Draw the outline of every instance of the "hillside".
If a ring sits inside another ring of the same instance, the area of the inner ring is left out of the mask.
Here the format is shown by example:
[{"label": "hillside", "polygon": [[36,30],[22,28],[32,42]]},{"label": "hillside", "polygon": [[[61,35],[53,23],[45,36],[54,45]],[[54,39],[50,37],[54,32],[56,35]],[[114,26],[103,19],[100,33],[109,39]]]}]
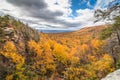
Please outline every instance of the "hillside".
[{"label": "hillside", "polygon": [[106,28],[108,26],[101,25],[101,26],[87,27],[81,29],[77,31],[60,33],[57,33],[53,34],[55,33],[47,34],[48,35],[50,39],[57,41],[57,43],[62,43],[60,44],[67,45],[69,47],[76,47],[74,46],[79,45],[83,43],[86,43],[95,38],[96,38],[100,37],[98,36],[101,31],[102,30]]},{"label": "hillside", "polygon": [[[26,57],[28,55],[29,51],[27,44],[28,41],[30,40],[39,41],[40,37],[39,32],[29,27],[23,23],[18,20],[16,20],[12,17],[8,15],[4,16],[0,16],[0,80],[4,80],[8,74],[9,77],[9,74],[15,73],[16,67],[19,65],[16,65],[22,63],[22,60],[26,60],[23,58]],[[11,79],[6,79],[9,80],[13,80]]]},{"label": "hillside", "polygon": [[[112,41],[110,39],[105,40],[101,40],[100,38],[101,32],[102,32],[106,29],[110,27],[102,25],[101,26],[97,26],[84,28],[74,32],[60,33],[53,33],[49,34],[41,33],[41,41],[44,41],[50,46],[53,46],[53,43],[51,43],[51,40],[58,43],[59,44],[66,48],[66,47],[68,48],[67,55],[69,56],[68,61],[70,60],[69,66],[69,68],[67,64],[67,70],[63,71],[66,74],[63,76],[66,76],[65,80],[78,80],[76,79],[85,80],[89,80],[87,79],[94,80],[99,80],[103,77],[104,77],[109,73],[115,70],[115,63],[113,57],[109,51],[110,50],[108,46],[109,42],[107,43],[107,40],[108,40]],[[58,47],[57,47],[60,51],[59,55],[61,54],[62,56],[62,49]],[[54,50],[54,46],[52,49]],[[68,73],[69,75],[69,76],[67,75]],[[49,41],[50,39],[50,43]],[[41,42],[43,43],[45,42]],[[111,42],[110,43],[111,45]]]},{"label": "hillside", "polygon": [[[83,28],[83,29],[73,32],[59,33],[54,33],[48,34],[44,33],[40,33],[37,31],[24,24],[18,20],[18,21],[13,18],[12,17],[7,15],[7,16],[0,17],[0,80],[62,80],[60,79],[69,80],[99,80],[106,76],[108,73],[112,72],[116,69],[120,68],[119,58],[118,54],[120,49],[116,38],[114,32],[111,36],[107,36],[107,38],[103,40],[104,39],[100,39],[101,34],[107,30],[109,31],[108,28],[110,27],[104,25],[92,27]],[[113,51],[111,54],[111,51],[111,41],[115,41],[113,48],[112,46]]]}]

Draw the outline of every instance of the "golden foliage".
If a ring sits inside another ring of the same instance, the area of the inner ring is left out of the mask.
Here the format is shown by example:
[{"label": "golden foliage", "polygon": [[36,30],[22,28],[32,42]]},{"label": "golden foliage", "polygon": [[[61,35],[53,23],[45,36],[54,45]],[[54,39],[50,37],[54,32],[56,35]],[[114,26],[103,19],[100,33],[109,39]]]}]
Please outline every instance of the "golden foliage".
[{"label": "golden foliage", "polygon": [[12,62],[16,64],[15,67],[16,71],[14,73],[10,73],[12,74],[6,76],[6,80],[13,80],[13,76],[16,75],[17,75],[21,78],[25,76],[23,74],[24,68],[21,67],[24,65],[25,59],[23,56],[18,53],[17,54],[17,50],[13,42],[11,41],[7,41],[9,42],[6,42],[4,46],[4,50],[0,53],[1,54],[7,58],[10,59],[12,59]]},{"label": "golden foliage", "polygon": [[34,40],[30,40],[28,43],[29,50],[31,51],[32,54],[32,52],[38,54],[36,55],[40,56],[42,52],[39,44],[37,44]]},{"label": "golden foliage", "polygon": [[97,60],[94,64],[93,62],[94,66],[94,68],[97,70],[101,71],[105,71],[109,72],[110,70],[110,73],[113,69],[113,65],[111,64],[113,64],[113,60],[111,56],[107,54],[104,54],[102,58],[98,61]]},{"label": "golden foliage", "polygon": [[13,80],[13,75],[7,75],[6,78],[6,80]]},{"label": "golden foliage", "polygon": [[100,48],[103,44],[103,42],[97,39],[93,39],[91,42],[92,47],[98,50],[99,48],[100,50]]},{"label": "golden foliage", "polygon": [[[102,48],[105,43],[97,38],[93,32],[92,34],[91,31],[93,31],[89,28],[85,29],[86,32],[78,31],[79,34],[72,32],[75,34],[69,33],[71,34],[58,34],[53,36],[49,34],[45,34],[41,33],[41,37],[39,42],[37,42],[33,40],[28,41],[26,46],[23,43],[19,44],[19,45],[21,49],[18,49],[20,50],[26,47],[28,53],[23,57],[23,56],[16,51],[18,50],[16,47],[12,41],[10,41],[6,42],[3,48],[5,49],[3,50],[1,50],[0,53],[2,55],[13,62],[14,64],[15,62],[15,69],[13,73],[7,74],[6,79],[7,80],[13,80],[13,76],[17,76],[16,80],[43,80],[53,77],[51,80],[57,79],[62,77],[62,79],[67,80],[98,80],[104,76],[108,73],[114,70],[113,64],[114,62],[112,58],[108,53],[104,53],[102,50]],[[94,35],[96,37],[90,37]]]},{"label": "golden foliage", "polygon": [[5,43],[7,44],[4,45],[4,51],[0,53],[3,55],[8,58],[11,58],[14,63],[19,63],[17,64],[22,63],[24,63],[24,57],[17,53],[16,47],[15,46],[13,42],[9,41]]}]

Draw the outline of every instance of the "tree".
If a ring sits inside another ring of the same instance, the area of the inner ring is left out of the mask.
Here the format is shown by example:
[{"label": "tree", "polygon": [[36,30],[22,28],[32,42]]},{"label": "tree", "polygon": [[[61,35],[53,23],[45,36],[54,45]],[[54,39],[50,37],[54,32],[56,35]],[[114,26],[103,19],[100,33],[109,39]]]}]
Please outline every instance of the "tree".
[{"label": "tree", "polygon": [[10,64],[12,64],[6,67],[12,67],[9,69],[10,68],[6,68],[8,69],[8,74],[7,72],[6,79],[9,80],[15,80],[13,79],[17,80],[15,79],[20,80],[20,79],[25,80],[26,78],[27,77],[23,74],[24,70],[23,66],[25,61],[25,58],[17,52],[17,50],[13,42],[11,41],[7,41],[9,42],[6,42],[3,48],[4,48],[4,50],[0,52],[0,55],[2,55],[8,59],[9,61],[12,60]]},{"label": "tree", "polygon": [[[120,8],[119,10],[120,6],[120,3],[113,5],[111,5],[111,3],[108,4],[112,6],[107,7],[107,9],[102,9],[104,10],[98,9],[96,9],[94,13],[94,17],[96,18],[95,22],[97,22],[103,20],[113,20],[115,17],[120,16],[119,12],[120,14]],[[118,1],[114,0],[113,3],[117,2]],[[114,14],[113,15],[113,13],[114,13]]]},{"label": "tree", "polygon": [[120,16],[118,17],[117,17],[113,20],[115,21],[113,25],[112,24],[113,29],[117,36],[119,46],[120,44]]},{"label": "tree", "polygon": [[120,16],[114,18],[114,23],[110,26],[103,30],[100,35],[100,39],[104,40],[105,39],[109,37],[114,33],[116,34],[118,42],[118,45],[120,45]]},{"label": "tree", "polygon": [[103,32],[100,32],[99,38],[101,39],[99,40],[104,40],[108,38],[112,35],[113,31],[113,28],[109,26],[109,27],[106,28],[101,31]]},{"label": "tree", "polygon": [[28,42],[28,46],[30,50],[30,55],[28,59],[31,61],[28,61],[28,63],[33,65],[31,66],[35,68],[33,68],[36,74],[37,75],[38,75],[40,80],[44,80],[46,76],[48,78],[49,78],[53,75],[53,71],[54,72],[56,67],[53,56],[51,50],[52,52],[51,47],[53,42],[51,43],[52,42],[48,40],[48,41],[42,43],[40,42],[38,43],[32,40]]}]

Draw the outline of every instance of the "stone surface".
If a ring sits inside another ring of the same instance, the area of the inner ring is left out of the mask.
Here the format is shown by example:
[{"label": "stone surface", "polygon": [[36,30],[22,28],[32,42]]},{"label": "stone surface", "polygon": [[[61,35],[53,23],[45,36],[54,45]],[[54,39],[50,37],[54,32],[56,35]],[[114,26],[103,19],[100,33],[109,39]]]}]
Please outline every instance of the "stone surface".
[{"label": "stone surface", "polygon": [[117,70],[107,75],[105,78],[101,79],[102,80],[120,80],[120,69],[118,70]]},{"label": "stone surface", "polygon": [[8,28],[4,29],[6,35],[10,35],[14,30],[15,29],[11,28],[6,27]]}]

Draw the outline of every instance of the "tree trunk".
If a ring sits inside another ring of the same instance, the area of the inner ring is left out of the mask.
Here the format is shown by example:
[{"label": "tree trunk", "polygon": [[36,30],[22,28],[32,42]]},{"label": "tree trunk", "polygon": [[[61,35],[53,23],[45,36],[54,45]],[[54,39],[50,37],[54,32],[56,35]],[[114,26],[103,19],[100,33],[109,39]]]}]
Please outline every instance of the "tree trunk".
[{"label": "tree trunk", "polygon": [[118,45],[120,45],[120,37],[119,30],[116,30],[116,32],[118,40]]},{"label": "tree trunk", "polygon": [[114,53],[113,46],[111,49],[112,57],[114,61],[114,67],[116,70],[116,58]]}]

